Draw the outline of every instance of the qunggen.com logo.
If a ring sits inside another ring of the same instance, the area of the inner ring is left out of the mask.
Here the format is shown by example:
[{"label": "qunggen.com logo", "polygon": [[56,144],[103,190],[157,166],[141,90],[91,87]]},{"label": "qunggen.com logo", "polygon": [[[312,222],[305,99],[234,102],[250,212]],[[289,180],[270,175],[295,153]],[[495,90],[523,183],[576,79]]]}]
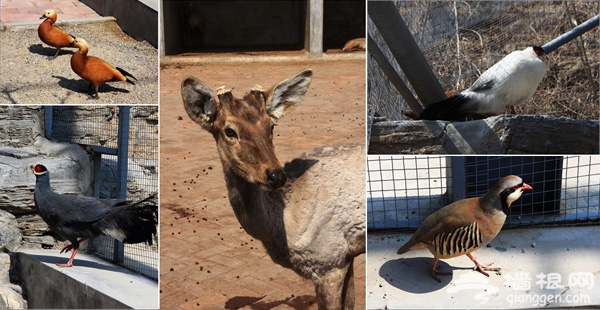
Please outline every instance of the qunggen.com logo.
[{"label": "qunggen.com logo", "polygon": [[[532,288],[532,284],[544,290],[555,290],[568,288],[571,289],[578,287],[590,290],[594,287],[594,275],[590,272],[573,272],[569,274],[566,284],[564,284],[561,274],[557,273],[540,273],[535,276],[535,279],[531,277],[530,272],[515,272],[517,273],[507,274],[502,277],[505,279],[504,286],[511,287],[516,291],[523,291],[524,293]],[[553,293],[549,292],[540,294],[511,294],[507,295],[507,301],[512,305],[518,303],[528,303],[535,307],[542,306],[553,303],[572,304],[584,304],[590,302],[590,296],[586,294],[575,295],[571,294]]]}]

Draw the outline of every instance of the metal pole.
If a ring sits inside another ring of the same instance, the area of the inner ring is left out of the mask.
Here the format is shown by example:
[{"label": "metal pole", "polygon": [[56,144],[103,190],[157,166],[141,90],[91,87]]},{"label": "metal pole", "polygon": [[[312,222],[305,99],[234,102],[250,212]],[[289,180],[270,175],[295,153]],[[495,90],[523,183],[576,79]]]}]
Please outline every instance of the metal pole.
[{"label": "metal pole", "polygon": [[596,16],[579,25],[558,37],[542,46],[545,54],[547,54],[555,50],[559,47],[567,43],[586,32],[599,25],[600,15],[596,15]]},{"label": "metal pole", "polygon": [[52,118],[53,112],[53,107],[51,106],[45,106],[44,110],[45,112],[45,118],[44,122],[45,128],[45,137],[48,139],[52,138],[52,132],[53,116]]},{"label": "metal pole", "polygon": [[[118,170],[117,186],[118,198],[123,199],[127,199],[127,184],[128,162],[129,131],[130,125],[130,106],[119,106],[118,143],[118,149],[117,147],[118,157],[117,161],[118,163]],[[113,260],[118,263],[122,263],[124,260],[124,244],[116,239],[114,241],[114,247]]]},{"label": "metal pole", "polygon": [[128,162],[129,131],[130,123],[130,106],[119,106],[118,140],[117,152],[118,154],[118,163],[117,194],[119,199],[127,199],[127,184]]},{"label": "metal pole", "polygon": [[466,174],[465,165],[466,161],[464,156],[446,156],[447,164],[447,175],[449,175],[448,180],[448,198],[450,203],[466,198]]}]

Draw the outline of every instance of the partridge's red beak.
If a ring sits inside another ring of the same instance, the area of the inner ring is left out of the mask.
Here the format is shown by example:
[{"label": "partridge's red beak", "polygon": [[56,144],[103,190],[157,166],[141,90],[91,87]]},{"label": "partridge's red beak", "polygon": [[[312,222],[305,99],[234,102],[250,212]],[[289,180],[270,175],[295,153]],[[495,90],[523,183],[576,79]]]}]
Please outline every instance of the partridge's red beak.
[{"label": "partridge's red beak", "polygon": [[523,191],[528,190],[532,190],[532,187],[529,185],[525,183],[523,183],[522,188]]}]

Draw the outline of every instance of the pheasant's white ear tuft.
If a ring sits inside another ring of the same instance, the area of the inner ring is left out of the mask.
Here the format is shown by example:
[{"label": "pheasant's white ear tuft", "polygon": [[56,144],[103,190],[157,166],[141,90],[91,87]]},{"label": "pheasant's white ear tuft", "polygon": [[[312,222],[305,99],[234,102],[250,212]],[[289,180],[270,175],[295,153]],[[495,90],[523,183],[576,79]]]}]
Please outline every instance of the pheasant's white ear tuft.
[{"label": "pheasant's white ear tuft", "polygon": [[272,88],[266,92],[266,109],[270,116],[275,120],[282,118],[285,115],[293,110],[303,99],[309,87],[312,80],[312,70],[307,69],[277,84]]}]

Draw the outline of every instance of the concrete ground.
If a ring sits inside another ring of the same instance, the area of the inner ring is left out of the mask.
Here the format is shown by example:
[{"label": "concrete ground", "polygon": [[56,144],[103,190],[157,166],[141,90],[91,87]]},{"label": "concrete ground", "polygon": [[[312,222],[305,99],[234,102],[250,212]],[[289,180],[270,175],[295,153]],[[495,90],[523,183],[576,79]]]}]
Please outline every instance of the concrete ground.
[{"label": "concrete ground", "polygon": [[[136,40],[122,30],[112,17],[102,17],[79,1],[56,0],[51,2],[39,0],[20,1],[14,0],[3,0],[0,7],[0,44],[2,48],[0,55],[0,104],[156,104],[158,100],[158,50],[148,42]],[[77,49],[68,47],[61,49],[57,58],[53,59],[56,49],[45,44],[39,39],[37,28],[42,21],[40,17],[46,9],[56,9],[58,16],[56,26],[77,37],[84,38],[89,44],[89,56],[99,57],[116,67],[124,69],[136,78],[135,85],[122,82],[109,82],[98,86],[99,99],[90,99],[88,93],[89,83],[77,75],[71,68],[70,62],[71,56]]]},{"label": "concrete ground", "polygon": [[[40,290],[49,294],[54,294],[62,292],[70,292],[78,296],[66,296],[72,294],[66,294],[59,299],[73,299],[73,302],[81,307],[87,307],[80,298],[84,297],[88,290],[93,289],[108,297],[116,300],[122,304],[135,309],[157,309],[159,305],[158,294],[158,283],[121,267],[85,253],[78,253],[73,263],[73,267],[65,268],[57,267],[55,263],[64,263],[69,259],[71,252],[60,254],[58,250],[24,250],[19,253],[24,253],[34,260],[51,268],[75,280],[82,285],[77,288],[69,287],[35,287],[36,290]],[[44,297],[38,294],[34,297],[38,299],[45,298],[49,300],[57,299],[56,295]],[[38,274],[37,276],[47,277],[51,274]],[[56,282],[50,281],[59,285],[65,282],[57,280]],[[43,285],[44,281],[39,281],[35,286]],[[44,306],[52,308],[53,304]],[[38,268],[34,270],[44,270]]]},{"label": "concrete ground", "polygon": [[440,275],[441,283],[434,280],[429,271],[433,255],[427,250],[411,251],[400,256],[395,251],[411,237],[413,233],[370,233],[368,237],[367,262],[367,309],[428,308],[486,308],[597,307],[600,303],[600,226],[537,228],[503,230],[487,247],[473,253],[481,263],[492,263],[502,268],[501,273],[489,272],[489,278],[473,270],[473,263],[465,256],[439,261],[438,268],[442,271],[451,271],[452,275]]}]

